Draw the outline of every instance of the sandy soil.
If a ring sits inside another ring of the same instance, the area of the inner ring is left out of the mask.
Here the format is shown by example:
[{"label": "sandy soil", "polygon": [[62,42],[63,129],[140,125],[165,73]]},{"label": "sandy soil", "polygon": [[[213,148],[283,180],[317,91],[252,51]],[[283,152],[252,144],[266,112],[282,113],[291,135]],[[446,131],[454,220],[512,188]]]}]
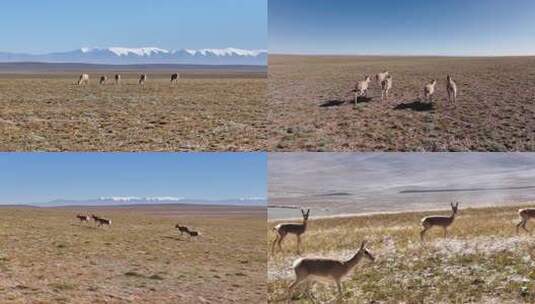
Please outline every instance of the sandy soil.
[{"label": "sandy soil", "polygon": [[[0,303],[261,303],[266,301],[266,257],[265,252],[266,214],[265,208],[223,207],[160,206],[156,207],[104,208],[47,208],[1,207],[0,215]],[[75,217],[78,212],[93,213],[112,220],[112,228],[97,228],[93,222],[80,224]],[[173,226],[177,223],[188,226],[200,232],[200,237],[191,239],[176,232]]]},{"label": "sandy soil", "polygon": [[[282,151],[519,151],[535,151],[535,57],[473,58],[423,57],[336,57],[271,55],[269,65],[269,119],[272,126],[269,143],[270,150]],[[354,108],[352,90],[357,80],[363,79],[365,74],[373,75],[384,70],[389,70],[393,77],[393,87],[390,99],[381,102],[379,86],[372,81],[368,99],[361,99]],[[447,103],[446,80],[447,73],[451,73],[458,85],[459,93],[457,103]],[[433,79],[439,80],[433,104],[420,101],[425,83]]]}]

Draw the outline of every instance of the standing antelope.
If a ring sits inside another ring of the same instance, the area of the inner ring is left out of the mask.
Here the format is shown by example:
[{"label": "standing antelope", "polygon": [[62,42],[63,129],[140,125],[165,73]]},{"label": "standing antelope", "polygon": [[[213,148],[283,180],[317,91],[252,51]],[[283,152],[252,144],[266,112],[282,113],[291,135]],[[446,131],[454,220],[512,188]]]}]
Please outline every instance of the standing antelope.
[{"label": "standing antelope", "polygon": [[81,74],[78,81],[78,85],[83,85],[81,84],[87,85],[89,82],[89,75],[87,74]]},{"label": "standing antelope", "polygon": [[432,98],[435,91],[435,86],[437,82],[434,78],[430,83],[426,84],[424,88],[424,96],[426,100],[427,101],[431,101],[432,103]]},{"label": "standing antelope", "polygon": [[388,99],[388,94],[392,87],[392,79],[391,75],[387,75],[385,79],[381,82],[381,90],[382,88],[381,97],[384,101],[385,98]]},{"label": "standing antelope", "polygon": [[449,216],[430,216],[422,218],[421,222],[422,230],[420,233],[420,237],[423,242],[424,236],[427,230],[435,226],[439,226],[443,228],[444,232],[444,237],[448,236],[447,235],[447,229],[453,222],[457,213],[458,209],[459,201],[455,205],[451,202],[452,214]]},{"label": "standing antelope", "polygon": [[301,224],[293,223],[285,223],[279,224],[272,229],[278,234],[276,238],[272,244],[272,254],[274,254],[275,244],[277,244],[280,252],[281,250],[282,252],[281,243],[285,237],[289,234],[295,234],[297,238],[297,254],[300,254],[300,250],[301,236],[305,232],[307,227],[307,223],[310,213],[310,209],[308,209],[306,213],[301,208],[301,212],[303,217],[303,221]]},{"label": "standing antelope", "polygon": [[90,217],[86,215],[81,215],[79,214],[75,216],[79,219],[81,223],[84,222],[88,222],[90,221]]},{"label": "standing antelope", "polygon": [[144,85],[147,79],[147,75],[145,74],[143,74],[140,76],[139,83],[141,86],[145,86]]},{"label": "standing antelope", "polygon": [[179,80],[180,76],[178,73],[175,73],[171,75],[171,84],[175,84],[178,83],[178,78]]},{"label": "standing antelope", "polygon": [[529,219],[531,218],[535,218],[535,208],[526,208],[524,209],[520,209],[518,210],[518,214],[521,219],[521,220],[516,226],[516,232],[519,233],[519,228],[522,227],[525,231],[529,233],[531,231],[527,230],[526,225]]},{"label": "standing antelope", "polygon": [[294,262],[293,267],[296,277],[294,281],[289,286],[289,296],[291,299],[292,292],[297,285],[301,282],[308,279],[313,280],[331,280],[336,283],[338,290],[339,296],[342,296],[342,290],[341,281],[360,261],[364,256],[373,262],[375,259],[365,246],[367,241],[363,241],[358,250],[351,258],[345,261],[341,261],[336,259],[316,258],[299,258]]},{"label": "standing antelope", "polygon": [[121,80],[121,76],[120,74],[116,74],[115,77],[115,81],[116,85],[120,85]]},{"label": "standing antelope", "polygon": [[390,75],[388,71],[383,71],[383,72],[376,74],[375,78],[378,85],[382,85],[380,84],[385,80],[388,75]]},{"label": "standing antelope", "polygon": [[104,85],[106,82],[108,78],[106,77],[108,76],[101,76],[100,78],[100,82],[99,80],[100,85]]},{"label": "standing antelope", "polygon": [[448,101],[451,102],[453,98],[453,100],[454,104],[456,101],[457,91],[457,87],[455,82],[450,75],[447,75],[447,85],[446,87],[448,95]]},{"label": "standing antelope", "polygon": [[364,80],[358,82],[354,91],[355,91],[355,104],[357,101],[358,97],[365,96],[367,96],[368,86],[369,88],[369,83],[371,79],[370,76],[366,75],[364,79]]}]

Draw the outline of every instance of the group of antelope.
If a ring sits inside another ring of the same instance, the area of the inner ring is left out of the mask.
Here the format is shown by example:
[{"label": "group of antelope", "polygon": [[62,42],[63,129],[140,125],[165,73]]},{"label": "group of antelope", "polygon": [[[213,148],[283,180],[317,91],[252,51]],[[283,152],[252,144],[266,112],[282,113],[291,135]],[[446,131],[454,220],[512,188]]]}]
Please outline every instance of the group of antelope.
[{"label": "group of antelope", "polygon": [[[289,285],[288,296],[289,301],[293,292],[297,285],[306,280],[333,281],[336,283],[339,296],[342,296],[341,280],[359,263],[362,258],[366,258],[373,262],[375,258],[366,247],[366,241],[363,241],[351,258],[344,260],[325,258],[299,258],[295,260],[292,266],[295,273],[295,280]],[[272,229],[276,232],[276,237],[272,244],[272,254],[275,254],[275,244],[282,252],[281,243],[288,234],[294,234],[297,238],[297,254],[300,255],[300,250],[301,236],[307,231],[307,224],[310,214],[310,208],[307,211],[301,210],[303,219],[301,223],[282,223],[277,225]],[[451,206],[452,212],[450,216],[428,216],[421,219],[420,224],[422,228],[420,232],[420,238],[423,243],[425,234],[431,227],[441,227],[444,232],[444,237],[447,237],[447,229],[453,222],[458,212],[459,202],[453,203],[452,201]],[[516,226],[516,232],[519,233],[519,228],[523,228],[527,232],[526,224],[530,218],[535,218],[535,208],[527,208],[518,210],[520,221]]]},{"label": "group of antelope", "polygon": [[[389,71],[384,71],[375,75],[376,83],[380,86],[381,92],[381,99],[383,100],[388,99],[389,93],[393,85],[392,81],[392,77]],[[367,97],[368,88],[371,81],[371,77],[367,74],[362,81],[358,81],[353,92],[355,92],[355,105],[359,97]],[[457,92],[457,86],[451,75],[447,75],[446,80],[446,89],[448,96],[448,102],[456,102]],[[432,102],[433,96],[435,93],[435,87],[437,83],[437,79],[434,79],[427,83],[426,83],[423,89],[424,95],[424,99],[427,101]]]},{"label": "group of antelope", "polygon": [[88,215],[81,215],[79,214],[75,216],[79,219],[80,223],[85,223],[83,222],[89,223],[91,219],[93,220],[98,227],[104,226],[111,227],[112,222],[110,219],[106,219],[95,215],[94,214],[90,216]]},{"label": "group of antelope", "polygon": [[[80,76],[77,84],[80,85],[85,85],[89,84],[90,77],[89,74],[80,74]],[[141,74],[138,81],[139,85],[144,86],[144,85],[147,80],[148,79],[147,74]],[[175,73],[171,75],[171,84],[177,84],[180,77],[180,74],[176,73]],[[105,75],[101,76],[100,77],[99,84],[101,85],[105,85],[109,78]],[[116,74],[114,77],[115,78],[115,82],[116,86],[121,84],[121,79],[122,79],[120,74]]]},{"label": "group of antelope", "polygon": [[180,224],[176,224],[175,227],[181,234],[182,235],[185,233],[189,235],[191,237],[197,237],[199,234],[199,232],[192,230],[186,226],[181,226]]}]

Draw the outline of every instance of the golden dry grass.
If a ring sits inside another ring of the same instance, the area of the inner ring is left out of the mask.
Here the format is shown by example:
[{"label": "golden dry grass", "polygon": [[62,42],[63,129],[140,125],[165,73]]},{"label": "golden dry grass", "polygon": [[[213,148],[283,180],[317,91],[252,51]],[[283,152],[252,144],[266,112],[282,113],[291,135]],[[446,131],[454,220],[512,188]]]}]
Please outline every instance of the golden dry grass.
[{"label": "golden dry grass", "polygon": [[[369,240],[368,248],[376,257],[374,264],[364,259],[344,281],[344,297],[336,302],[336,286],[316,284],[311,289],[313,297],[323,303],[535,303],[535,240],[532,235],[524,233],[517,235],[514,228],[518,220],[516,207],[465,209],[461,207],[459,216],[452,225],[447,239],[442,239],[442,230],[436,228],[428,232],[424,246],[419,239],[419,221],[423,216],[435,214],[448,214],[448,212],[426,212],[376,215],[345,218],[329,218],[310,221],[308,229],[303,238],[304,256],[320,256],[347,259],[354,253],[363,239]],[[295,258],[295,238],[290,236],[285,242],[283,252],[268,256],[268,303],[284,302],[287,298],[287,287],[294,277],[291,265]],[[305,295],[305,283],[292,296],[292,303],[312,303],[311,299]],[[276,237],[271,230],[268,234],[268,243]],[[533,221],[527,228],[535,229]]]},{"label": "golden dry grass", "polygon": [[74,85],[78,75],[73,74],[25,75],[5,74],[0,77],[0,150],[5,151],[237,151],[265,150],[266,118],[264,112],[266,89],[266,80],[263,73],[210,75],[184,75],[177,86],[170,86],[168,74],[149,73],[149,79],[143,89],[137,83],[137,74],[123,74],[123,85],[116,87],[111,79],[106,86],[97,85],[97,76],[103,73],[93,72],[90,86],[84,87]]},{"label": "golden dry grass", "polygon": [[[269,149],[279,151],[531,151],[535,150],[535,57],[474,58],[341,56],[337,57],[272,55],[269,64],[269,119],[272,126],[269,143]],[[354,108],[352,91],[356,82],[366,75],[373,75],[384,70],[389,70],[393,78],[393,87],[389,101],[381,101],[379,86],[372,81],[369,92],[370,101],[360,103]],[[447,103],[446,78],[447,73],[453,74],[459,90],[457,103]],[[433,78],[438,80],[434,102],[430,104],[420,101],[424,85]]]},{"label": "golden dry grass", "polygon": [[[83,210],[112,219],[112,227],[108,229],[95,228],[94,224],[79,224],[75,216],[81,209],[64,208],[44,209],[13,207],[0,207],[0,303],[261,303],[266,301],[265,208],[217,207],[167,207],[104,208],[94,208]],[[180,236],[173,228],[177,222],[200,231],[201,236],[195,240]]]}]

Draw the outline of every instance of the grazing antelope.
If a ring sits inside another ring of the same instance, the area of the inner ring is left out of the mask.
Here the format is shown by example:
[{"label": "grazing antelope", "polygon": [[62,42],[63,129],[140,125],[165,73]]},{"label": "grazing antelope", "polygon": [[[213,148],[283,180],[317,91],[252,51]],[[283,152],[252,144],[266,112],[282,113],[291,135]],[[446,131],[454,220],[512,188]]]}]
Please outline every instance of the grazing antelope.
[{"label": "grazing antelope", "polygon": [[425,85],[424,90],[424,97],[426,101],[431,101],[432,103],[432,98],[435,91],[435,86],[437,82],[436,80],[432,80],[431,82]]},{"label": "grazing antelope", "polygon": [[176,223],[175,228],[178,229],[182,236],[183,234],[184,233],[188,233],[189,231],[188,227],[184,226],[179,226],[181,225],[177,224]]},{"label": "grazing antelope", "polygon": [[370,76],[366,75],[363,81],[359,81],[356,86],[355,91],[355,104],[357,101],[358,97],[365,96],[367,96],[368,89],[370,80],[371,80]]},{"label": "grazing antelope", "polygon": [[147,75],[145,74],[143,74],[140,76],[139,83],[141,86],[145,86],[144,85],[147,79]]},{"label": "grazing antelope", "polygon": [[341,281],[360,261],[364,256],[373,262],[375,258],[368,250],[365,246],[367,242],[363,241],[355,254],[349,259],[345,261],[341,261],[336,259],[318,258],[299,258],[294,262],[293,267],[296,277],[294,281],[289,286],[289,298],[291,298],[292,292],[299,283],[308,279],[316,281],[333,281],[336,283],[339,295],[342,296],[342,290]]},{"label": "grazing antelope", "polygon": [[108,76],[101,76],[100,79],[99,83],[100,85],[104,85],[106,82],[108,78],[106,77]]},{"label": "grazing antelope", "polygon": [[383,81],[381,83],[381,90],[382,88],[381,97],[383,101],[385,98],[388,99],[388,94],[392,87],[392,79],[391,75],[387,75]]},{"label": "grazing antelope", "polygon": [[90,217],[86,215],[81,215],[79,214],[75,216],[79,219],[81,223],[84,222],[88,222],[90,221]]},{"label": "grazing antelope", "polygon": [[174,73],[176,74],[172,74],[171,77],[171,84],[175,84],[178,83],[178,78],[179,80],[180,76],[178,73]]},{"label": "grazing antelope", "polygon": [[103,218],[101,218],[95,215],[90,216],[93,218],[95,222],[99,227],[104,225],[111,226],[111,220]]},{"label": "grazing antelope", "polygon": [[275,244],[277,244],[280,252],[282,251],[281,244],[284,238],[289,234],[295,234],[297,238],[297,254],[300,254],[300,249],[301,235],[305,232],[307,227],[307,223],[310,213],[310,209],[308,209],[306,213],[301,209],[301,212],[303,217],[303,221],[301,224],[293,223],[287,223],[279,224],[272,229],[278,234],[276,238],[272,244],[272,254],[274,254],[275,248]]},{"label": "grazing antelope", "polygon": [[447,85],[446,87],[448,95],[448,100],[450,103],[453,99],[454,104],[456,101],[457,91],[457,87],[455,82],[450,75],[447,75]]},{"label": "grazing antelope", "polygon": [[388,71],[383,71],[383,72],[376,74],[375,77],[376,81],[378,85],[382,84],[382,83],[386,78],[389,74],[390,75]]},{"label": "grazing antelope", "polygon": [[120,74],[116,74],[115,77],[115,81],[116,85],[120,85],[121,80],[121,76]]},{"label": "grazing antelope", "polygon": [[521,219],[521,220],[516,226],[516,232],[519,233],[519,228],[522,227],[525,231],[529,233],[531,231],[527,230],[526,225],[529,219],[531,218],[535,218],[535,208],[526,208],[524,209],[520,209],[518,210],[518,214]]},{"label": "grazing antelope", "polygon": [[444,237],[448,236],[447,235],[447,229],[453,222],[457,213],[458,209],[459,201],[455,205],[451,202],[452,214],[449,216],[430,216],[422,218],[421,222],[422,230],[420,233],[420,237],[423,242],[424,236],[427,230],[435,226],[439,226],[443,228],[444,232]]},{"label": "grazing antelope", "polygon": [[87,74],[81,74],[80,76],[77,84],[80,85],[85,84],[83,85],[87,85],[89,82],[89,75]]}]

